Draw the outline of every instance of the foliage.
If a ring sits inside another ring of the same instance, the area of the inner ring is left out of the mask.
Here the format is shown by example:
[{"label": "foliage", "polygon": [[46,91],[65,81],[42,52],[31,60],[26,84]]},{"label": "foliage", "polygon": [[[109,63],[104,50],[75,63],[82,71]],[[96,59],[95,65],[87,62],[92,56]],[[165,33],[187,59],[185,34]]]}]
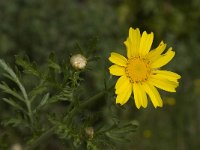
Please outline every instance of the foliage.
[{"label": "foliage", "polygon": [[[112,82],[113,78],[108,76],[107,69],[108,64],[105,60],[111,50],[117,50],[121,53],[124,53],[123,42],[127,35],[127,31],[130,26],[134,27],[138,27],[149,32],[153,31],[157,42],[163,39],[167,43],[170,48],[171,45],[176,53],[175,59],[168,67],[182,76],[177,94],[162,95],[165,103],[164,108],[156,110],[150,108],[143,110],[135,110],[133,106],[118,107],[113,104],[113,94],[106,94],[97,102],[95,102],[77,114],[73,121],[73,125],[82,122],[81,126],[76,127],[81,134],[79,135],[84,135],[86,127],[94,127],[94,135],[103,127],[104,123],[108,124],[107,130],[114,125],[122,125],[116,121],[123,118],[127,123],[132,120],[137,119],[141,126],[136,134],[130,136],[131,142],[125,143],[118,142],[110,145],[102,144],[108,146],[110,150],[113,145],[117,145],[117,149],[129,149],[168,150],[178,150],[187,149],[198,150],[200,146],[199,137],[200,134],[199,109],[200,104],[198,98],[200,92],[199,83],[200,74],[199,70],[200,48],[199,39],[200,5],[199,0],[172,0],[174,1],[144,0],[57,0],[38,1],[36,0],[8,0],[4,1],[0,1],[0,56],[12,65],[10,67],[2,59],[1,76],[0,75],[1,82],[0,87],[2,91],[0,105],[0,120],[2,123],[0,126],[0,149],[9,149],[12,144],[19,143],[25,146],[24,142],[29,140],[31,143],[37,139],[47,131],[54,125],[62,125],[61,129],[53,131],[53,136],[49,136],[40,146],[41,149],[65,149],[68,147],[75,149],[74,145],[69,142],[75,140],[77,144],[80,139],[84,138],[84,142],[75,146],[93,147],[95,149],[101,141],[102,136],[98,136],[99,142],[95,137],[91,141],[87,138],[64,135],[60,135],[60,131],[67,129],[62,119],[66,114],[74,108],[74,104],[70,106],[71,103],[83,102],[103,89],[108,89]],[[74,71],[69,65],[69,56],[76,53],[81,53],[79,51],[90,60],[86,70],[78,72]],[[23,87],[31,103],[31,108],[33,115],[34,125],[37,121],[39,125],[31,129],[31,123],[27,103],[23,94]],[[97,45],[87,42],[98,36]],[[52,54],[48,59],[48,55],[52,50],[56,54],[57,58]],[[17,55],[15,64],[12,56]],[[170,97],[174,100],[173,105],[169,101]],[[5,65],[10,69],[5,72]],[[62,137],[62,141],[57,139]],[[154,47],[159,43],[155,43]],[[13,104],[15,108],[13,111]],[[103,140],[107,135],[106,133]]]},{"label": "foliage", "polygon": [[[17,74],[2,58],[0,61],[0,66],[4,72],[3,75],[9,84],[3,81],[0,85],[0,89],[6,94],[2,100],[8,104],[15,112],[15,114],[2,120],[2,125],[6,127],[8,126],[12,126],[21,132],[21,137],[26,136],[25,140],[23,141],[25,149],[31,149],[40,148],[42,144],[44,150],[46,145],[50,143],[40,144],[45,140],[53,135],[57,135],[57,138],[65,140],[66,145],[72,143],[71,147],[84,147],[88,149],[101,149],[102,145],[99,143],[104,143],[108,146],[117,139],[119,140],[123,140],[126,133],[134,132],[138,125],[134,122],[127,123],[123,125],[120,125],[120,121],[111,124],[104,121],[102,119],[97,121],[102,123],[99,129],[95,129],[94,136],[88,138],[87,134],[85,130],[89,124],[94,129],[97,123],[87,120],[87,114],[81,114],[80,111],[86,111],[88,106],[94,101],[101,99],[112,89],[104,89],[103,91],[87,100],[83,100],[83,94],[79,90],[84,79],[81,77],[87,69],[83,70],[76,70],[70,66],[70,64],[65,61],[58,62],[55,55],[51,52],[47,64],[47,68],[42,71],[39,68],[35,63],[30,62],[27,57],[16,57],[16,65]],[[30,89],[26,88],[23,81],[24,74],[29,76],[29,80],[33,80],[33,77],[38,78],[35,80],[36,84]],[[63,110],[58,112],[50,111],[56,109],[58,105],[63,105]],[[24,130],[28,130],[29,134],[23,133]],[[9,81],[13,81],[14,85],[10,85]],[[103,131],[103,126],[107,126]],[[15,88],[11,87],[15,86]]]}]

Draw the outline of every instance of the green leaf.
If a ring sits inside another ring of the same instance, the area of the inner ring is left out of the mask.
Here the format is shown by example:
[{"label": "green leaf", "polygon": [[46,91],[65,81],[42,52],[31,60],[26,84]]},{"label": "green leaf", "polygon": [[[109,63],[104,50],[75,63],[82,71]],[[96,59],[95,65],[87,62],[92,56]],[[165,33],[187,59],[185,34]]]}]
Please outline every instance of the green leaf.
[{"label": "green leaf", "polygon": [[108,132],[108,133],[105,134],[111,139],[116,142],[129,142],[129,140],[125,137],[122,135],[118,135],[112,134]]},{"label": "green leaf", "polygon": [[52,103],[58,101],[70,101],[71,103],[73,96],[73,90],[68,86],[67,86],[63,88],[60,93],[57,94],[49,99],[49,103]]},{"label": "green leaf", "polygon": [[14,57],[16,58],[16,64],[17,64],[23,68],[25,73],[33,75],[39,77],[41,76],[41,73],[38,71],[36,63],[33,62],[33,63],[30,62],[28,58],[29,57],[23,58],[19,56]]},{"label": "green leaf", "polygon": [[28,97],[25,89],[21,82],[19,80],[17,76],[11,68],[6,64],[4,60],[0,59],[0,67],[2,67],[8,74],[12,80],[13,81],[18,85],[23,95],[25,100],[28,101]]},{"label": "green leaf", "polygon": [[46,104],[48,99],[49,99],[49,93],[45,94],[39,104],[34,111],[35,112],[45,105]]},{"label": "green leaf", "polygon": [[138,122],[136,121],[130,121],[129,123],[121,124],[117,125],[116,127],[111,129],[112,130],[109,130],[105,133],[107,136],[115,141],[123,142],[127,142],[129,141],[127,137],[124,137],[124,135],[128,136],[131,133],[135,132],[138,126]]},{"label": "green leaf", "polygon": [[38,107],[42,107],[45,103],[46,105],[46,103],[49,98],[49,93],[48,93],[46,94],[45,94],[41,101],[41,102]]},{"label": "green leaf", "polygon": [[23,112],[27,114],[26,110],[23,108],[13,100],[12,99],[2,98],[3,102],[4,101],[15,108],[22,111]]},{"label": "green leaf", "polygon": [[81,48],[80,43],[76,41],[75,43],[75,47],[79,50],[80,53],[84,55],[83,49]]},{"label": "green leaf", "polygon": [[92,141],[87,141],[87,149],[90,150],[99,150],[96,145],[91,142]]},{"label": "green leaf", "polygon": [[129,141],[127,137],[130,134],[134,132],[135,132],[138,127],[138,122],[136,121],[131,121],[127,123],[119,123],[117,124],[115,123],[109,127],[104,127],[97,132],[96,134],[97,136],[99,135],[103,135],[103,134],[107,136],[109,138],[116,142],[116,141],[123,142],[127,142]]},{"label": "green leaf", "polygon": [[2,67],[2,69],[3,69],[7,72],[10,77],[12,77],[13,81],[17,82],[18,79],[16,75],[12,69],[6,64],[4,60],[0,59],[0,67]]},{"label": "green leaf", "polygon": [[15,90],[12,90],[5,82],[1,82],[3,83],[0,83],[0,89],[4,90],[2,91],[4,92],[11,95],[20,100],[24,102],[24,100],[22,96],[18,94]]},{"label": "green leaf", "polygon": [[119,127],[114,129],[109,132],[111,132],[115,134],[121,134],[130,133],[136,131],[136,130],[138,127],[138,122],[136,121],[132,121],[130,122],[120,126]]},{"label": "green leaf", "polygon": [[28,94],[30,98],[30,101],[33,101],[37,96],[41,94],[47,90],[47,86],[46,88],[44,85],[40,85],[36,87],[30,92],[28,93],[30,94]]},{"label": "green leaf", "polygon": [[54,53],[51,53],[49,56],[48,63],[48,67],[58,71],[59,74],[61,72],[61,68],[59,64],[58,64]]},{"label": "green leaf", "polygon": [[2,73],[3,76],[12,81],[16,83],[16,82],[13,78],[13,77],[6,73]]},{"label": "green leaf", "polygon": [[12,125],[14,127],[20,126],[20,127],[24,126],[22,127],[26,127],[30,126],[26,123],[28,122],[25,122],[22,118],[18,117],[14,118],[10,118],[2,121],[1,124],[4,126]]}]

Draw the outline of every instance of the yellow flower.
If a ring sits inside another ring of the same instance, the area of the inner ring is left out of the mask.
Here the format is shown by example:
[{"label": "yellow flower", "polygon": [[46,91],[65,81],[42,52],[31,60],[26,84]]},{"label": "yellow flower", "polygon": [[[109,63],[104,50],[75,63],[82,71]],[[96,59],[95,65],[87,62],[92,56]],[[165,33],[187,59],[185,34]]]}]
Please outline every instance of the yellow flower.
[{"label": "yellow flower", "polygon": [[181,76],[171,71],[164,70],[160,70],[160,68],[168,63],[174,57],[175,53],[170,47],[166,53],[162,54],[166,47],[166,44],[162,41],[157,48],[150,51],[153,40],[154,35],[152,32],[148,35],[146,31],[144,31],[141,36],[139,29],[129,28],[129,36],[124,43],[126,45],[127,53],[127,58],[117,53],[112,52],[109,59],[113,64],[109,69],[111,74],[116,76],[120,76],[115,86],[115,92],[117,95],[116,99],[116,103],[118,103],[122,105],[126,103],[130,97],[133,91],[136,108],[137,106],[138,110],[141,106],[145,108],[147,107],[147,95],[149,96],[155,108],[163,106],[163,102],[158,91],[156,87],[163,90],[170,92],[176,92],[175,88],[179,85],[178,80]]}]

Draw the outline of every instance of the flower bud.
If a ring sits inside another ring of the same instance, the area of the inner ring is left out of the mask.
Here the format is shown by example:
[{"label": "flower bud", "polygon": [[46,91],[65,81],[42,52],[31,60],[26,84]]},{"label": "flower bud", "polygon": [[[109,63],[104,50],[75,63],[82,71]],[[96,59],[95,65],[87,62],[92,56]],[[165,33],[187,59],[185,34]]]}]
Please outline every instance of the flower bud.
[{"label": "flower bud", "polygon": [[83,55],[79,54],[75,54],[77,55],[74,55],[70,58],[70,62],[72,66],[76,69],[84,69],[87,63],[87,60],[86,59]]},{"label": "flower bud", "polygon": [[11,150],[22,150],[22,146],[18,143],[14,144],[13,144],[11,148]]},{"label": "flower bud", "polygon": [[94,130],[93,127],[86,127],[85,130],[85,132],[88,138],[91,139],[92,139],[94,134]]}]

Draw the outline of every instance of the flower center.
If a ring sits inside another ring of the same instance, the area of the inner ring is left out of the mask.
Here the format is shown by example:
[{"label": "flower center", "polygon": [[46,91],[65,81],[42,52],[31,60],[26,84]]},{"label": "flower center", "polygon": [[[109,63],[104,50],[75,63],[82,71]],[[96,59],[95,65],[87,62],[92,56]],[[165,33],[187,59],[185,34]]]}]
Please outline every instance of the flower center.
[{"label": "flower center", "polygon": [[149,61],[143,58],[137,57],[133,57],[129,59],[128,60],[128,61],[126,69],[126,74],[129,78],[132,83],[135,82],[142,82],[147,80],[151,72],[151,67],[150,69]]}]

